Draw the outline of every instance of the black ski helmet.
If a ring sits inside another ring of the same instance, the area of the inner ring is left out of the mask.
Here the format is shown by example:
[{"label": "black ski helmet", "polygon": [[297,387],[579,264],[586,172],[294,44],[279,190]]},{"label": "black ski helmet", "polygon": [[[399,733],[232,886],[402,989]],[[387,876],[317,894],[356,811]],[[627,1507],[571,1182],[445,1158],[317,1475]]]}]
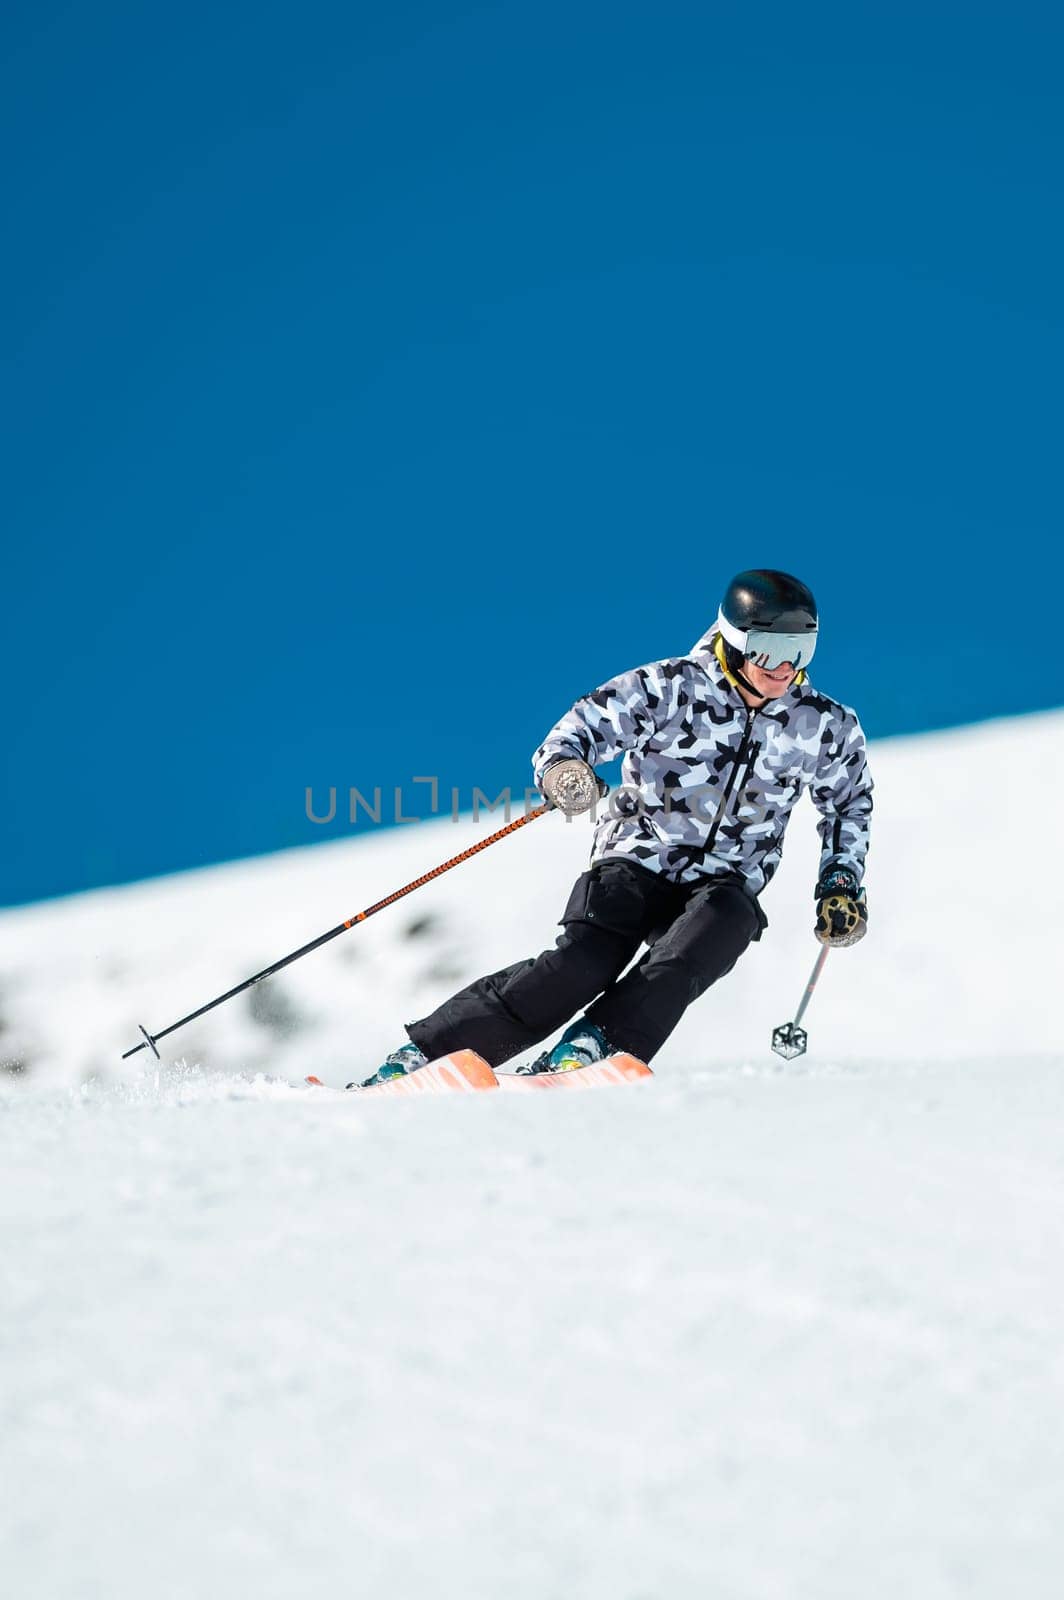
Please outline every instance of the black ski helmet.
[{"label": "black ski helmet", "polygon": [[770,670],[788,661],[798,670],[808,665],[816,646],[818,625],[816,602],[809,588],[791,575],[771,569],[753,569],[739,573],[728,585],[719,610],[717,625],[724,640],[726,657],[730,671],[739,672],[747,661]]}]

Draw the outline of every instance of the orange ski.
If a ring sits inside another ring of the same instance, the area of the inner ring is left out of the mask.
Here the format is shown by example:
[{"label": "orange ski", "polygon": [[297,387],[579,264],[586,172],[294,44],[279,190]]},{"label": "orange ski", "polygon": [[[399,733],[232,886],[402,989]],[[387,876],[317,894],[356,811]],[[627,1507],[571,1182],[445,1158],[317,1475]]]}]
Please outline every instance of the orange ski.
[{"label": "orange ski", "polygon": [[549,1090],[570,1088],[577,1090],[636,1082],[653,1077],[651,1068],[631,1055],[620,1052],[600,1062],[566,1071],[531,1075],[513,1074],[501,1074],[498,1079],[499,1086],[507,1090]]},{"label": "orange ski", "polygon": [[359,1095],[417,1095],[459,1092],[463,1093],[494,1089],[499,1086],[493,1070],[483,1058],[471,1050],[461,1050],[428,1063],[412,1072],[359,1090]]}]

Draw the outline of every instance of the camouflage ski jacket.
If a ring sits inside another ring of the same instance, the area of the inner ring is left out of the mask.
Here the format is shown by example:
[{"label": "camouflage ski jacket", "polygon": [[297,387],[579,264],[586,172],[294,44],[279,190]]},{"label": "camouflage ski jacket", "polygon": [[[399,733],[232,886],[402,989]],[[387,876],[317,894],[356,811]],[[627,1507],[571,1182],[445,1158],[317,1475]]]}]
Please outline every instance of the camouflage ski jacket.
[{"label": "camouflage ski jacket", "polygon": [[547,736],[532,760],[537,784],[547,765],[576,756],[593,766],[623,754],[622,783],[600,812],[591,859],[627,858],[680,883],[716,876],[739,877],[750,894],[758,895],[777,870],[789,815],[806,788],[820,813],[821,873],[840,865],[862,877],[867,848],[872,789],[862,730],[854,712],[813,688],[803,673],[786,694],[755,711],[746,706],[725,666],[717,632],[712,628],[686,656],[658,661],[621,674],[579,700]]}]

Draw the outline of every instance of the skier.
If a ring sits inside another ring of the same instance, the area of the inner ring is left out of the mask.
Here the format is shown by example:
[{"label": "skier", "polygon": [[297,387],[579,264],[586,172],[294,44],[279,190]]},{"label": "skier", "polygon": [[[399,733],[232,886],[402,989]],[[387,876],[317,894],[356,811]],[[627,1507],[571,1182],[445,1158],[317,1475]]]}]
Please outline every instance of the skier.
[{"label": "skier", "polygon": [[[408,1037],[367,1082],[384,1082],[461,1048],[475,1051],[495,1067],[530,1049],[568,1020],[581,1013],[526,1071],[565,1072],[625,1051],[649,1063],[691,1002],[728,971],[768,924],[758,898],[778,867],[787,821],[802,791],[808,788],[821,815],[815,932],[822,944],[850,946],[865,935],[867,915],[862,879],[872,802],[863,733],[854,712],[811,687],[807,673],[819,633],[816,603],[806,584],[780,571],[759,569],[741,572],[729,583],[715,623],[687,655],[625,671],[580,700],[552,729],[533,758],[535,783],[548,802],[571,817],[591,809],[608,790],[593,768],[623,752],[622,785],[597,827],[590,866],[571,891],[554,948],[477,980],[406,1029]],[[643,943],[648,950],[628,966]]]}]

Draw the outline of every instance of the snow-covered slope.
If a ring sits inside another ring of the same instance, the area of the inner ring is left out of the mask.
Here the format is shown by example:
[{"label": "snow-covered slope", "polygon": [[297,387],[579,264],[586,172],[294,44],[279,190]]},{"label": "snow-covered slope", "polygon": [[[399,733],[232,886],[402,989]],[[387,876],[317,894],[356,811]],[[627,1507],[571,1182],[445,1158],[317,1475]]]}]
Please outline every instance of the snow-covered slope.
[{"label": "snow-covered slope", "polygon": [[141,1018],[155,1028],[456,851],[478,832],[440,824],[13,912],[0,919],[4,1050],[27,1064],[0,1086],[0,1585],[19,1600],[208,1600],[214,1597],[519,1600],[1058,1600],[1063,1569],[1064,1063],[1056,1017],[1061,866],[1042,818],[1064,779],[1064,717],[1048,716],[878,747],[871,934],[859,949],[833,955],[809,1015],[810,1056],[785,1068],[767,1050],[771,1025],[791,1014],[817,950],[809,930],[816,850],[811,810],[795,821],[762,944],[690,1014],[646,1085],[575,1096],[500,1095],[390,1103],[288,1087],[310,1069],[340,1083],[459,980],[545,943],[589,842],[583,829],[548,817],[296,966],[253,1009],[244,997],[173,1040],[173,1060],[117,1062]]},{"label": "snow-covered slope", "polygon": [[[907,1060],[1056,1049],[1062,1037],[1051,1000],[1062,957],[1058,913],[1064,887],[1064,853],[1051,846],[1057,796],[1064,792],[1064,715],[1058,712],[873,746],[876,812],[868,877],[871,933],[859,948],[832,956],[808,1019],[814,1061]],[[484,836],[503,821],[484,813],[479,823],[438,821],[0,914],[0,1059],[21,1061],[36,1079],[74,1083],[97,1073],[113,1078],[142,1021],[153,1032]],[[459,984],[550,945],[572,880],[587,862],[589,827],[554,815],[539,820],[164,1043],[169,1055],[208,1067],[301,1076],[308,1070],[341,1084],[402,1037],[402,1021],[422,1015]],[[813,807],[804,801],[792,822],[781,872],[763,899],[771,927],[726,980],[693,1008],[657,1063],[665,1075],[686,1065],[764,1062],[772,1026],[792,1014],[818,949],[810,931],[818,848]]]}]

